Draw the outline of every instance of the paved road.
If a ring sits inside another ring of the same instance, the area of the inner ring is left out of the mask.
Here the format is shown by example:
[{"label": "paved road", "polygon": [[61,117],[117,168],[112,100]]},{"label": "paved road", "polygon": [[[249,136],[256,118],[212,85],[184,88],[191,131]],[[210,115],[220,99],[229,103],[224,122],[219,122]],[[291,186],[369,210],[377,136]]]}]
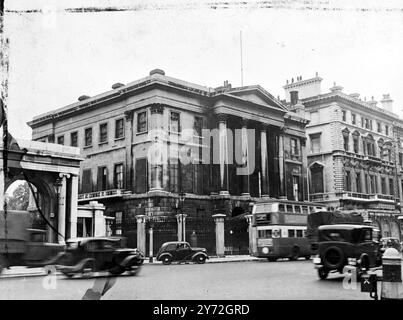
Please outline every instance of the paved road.
[{"label": "paved road", "polygon": [[[266,261],[233,262],[227,263],[196,265],[198,264],[186,264],[165,266],[161,265],[144,265],[137,276],[120,276],[113,287],[104,295],[102,299],[156,299],[165,300],[198,299],[202,300],[219,299],[239,299],[243,300],[254,299],[302,299],[306,300],[341,299],[370,299],[368,294],[359,292],[359,286],[356,291],[343,289],[342,282],[343,277],[339,274],[330,275],[328,280],[322,281],[317,278],[312,262],[302,260],[293,262],[285,260],[271,263]],[[0,299],[81,299],[87,290],[94,285],[96,279],[68,279],[63,276],[58,276],[54,278],[38,277],[8,279],[0,277]],[[99,281],[105,278],[95,278]],[[56,288],[51,288],[55,282]]]}]

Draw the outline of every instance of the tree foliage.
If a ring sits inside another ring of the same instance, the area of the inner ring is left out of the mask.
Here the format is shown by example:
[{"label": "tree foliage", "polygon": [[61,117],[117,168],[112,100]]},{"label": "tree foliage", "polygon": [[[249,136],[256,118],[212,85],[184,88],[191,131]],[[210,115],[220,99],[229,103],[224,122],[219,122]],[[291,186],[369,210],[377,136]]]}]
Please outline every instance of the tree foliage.
[{"label": "tree foliage", "polygon": [[12,195],[7,197],[6,202],[7,200],[7,208],[11,210],[27,210],[29,204],[29,200],[30,190],[27,182],[21,184],[13,191]]}]

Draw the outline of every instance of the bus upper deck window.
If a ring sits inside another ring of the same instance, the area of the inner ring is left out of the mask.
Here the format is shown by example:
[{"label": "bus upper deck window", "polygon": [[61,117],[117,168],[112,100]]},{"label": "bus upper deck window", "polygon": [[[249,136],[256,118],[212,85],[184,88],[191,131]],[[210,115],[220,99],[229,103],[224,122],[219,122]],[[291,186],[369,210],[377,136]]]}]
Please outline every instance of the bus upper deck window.
[{"label": "bus upper deck window", "polygon": [[285,208],[284,204],[279,204],[279,212],[285,212]]},{"label": "bus upper deck window", "polygon": [[308,207],[306,206],[302,206],[302,213],[307,214],[308,214]]},{"label": "bus upper deck window", "polygon": [[291,205],[287,205],[287,212],[293,212],[293,206]]},{"label": "bus upper deck window", "polygon": [[309,209],[310,213],[314,213],[316,211],[314,207],[309,207]]},{"label": "bus upper deck window", "polygon": [[272,235],[273,238],[277,238],[280,237],[280,230],[273,230]]},{"label": "bus upper deck window", "polygon": [[303,230],[297,230],[296,232],[296,236],[299,237],[303,237]]},{"label": "bus upper deck window", "polygon": [[288,232],[288,237],[295,237],[295,230],[289,229]]},{"label": "bus upper deck window", "polygon": [[296,213],[301,213],[301,206],[294,205],[296,206],[294,206],[295,212]]}]

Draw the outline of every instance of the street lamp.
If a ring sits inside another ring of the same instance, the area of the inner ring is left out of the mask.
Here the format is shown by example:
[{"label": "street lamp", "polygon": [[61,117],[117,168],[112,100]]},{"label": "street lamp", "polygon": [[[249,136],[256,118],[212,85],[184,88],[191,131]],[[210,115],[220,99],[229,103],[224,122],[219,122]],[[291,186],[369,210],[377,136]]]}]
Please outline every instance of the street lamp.
[{"label": "street lamp", "polygon": [[180,209],[181,223],[182,237],[182,241],[186,241],[185,236],[184,224],[184,220],[183,205],[185,200],[186,194],[187,193],[181,192],[179,193]]}]

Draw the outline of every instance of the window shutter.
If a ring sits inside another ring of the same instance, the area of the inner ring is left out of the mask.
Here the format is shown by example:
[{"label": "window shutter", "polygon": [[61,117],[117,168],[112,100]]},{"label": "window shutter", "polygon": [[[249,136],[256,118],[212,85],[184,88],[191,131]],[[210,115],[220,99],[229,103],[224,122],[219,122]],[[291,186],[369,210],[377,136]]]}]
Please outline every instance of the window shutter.
[{"label": "window shutter", "polygon": [[136,162],[136,167],[135,172],[136,170],[136,177],[135,175],[136,181],[136,193],[143,193],[147,192],[147,160],[148,159],[145,158],[141,159],[137,159]]}]

